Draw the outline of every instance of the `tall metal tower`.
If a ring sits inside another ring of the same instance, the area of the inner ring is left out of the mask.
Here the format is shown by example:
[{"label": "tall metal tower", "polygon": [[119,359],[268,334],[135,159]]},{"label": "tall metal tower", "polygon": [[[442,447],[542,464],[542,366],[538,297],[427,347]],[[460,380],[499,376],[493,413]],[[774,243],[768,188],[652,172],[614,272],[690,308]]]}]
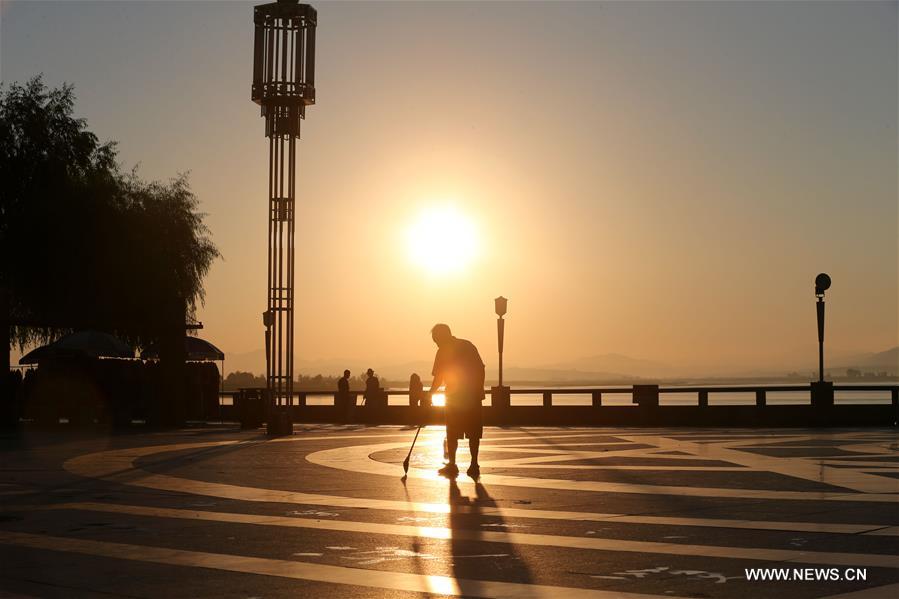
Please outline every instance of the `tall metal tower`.
[{"label": "tall metal tower", "polygon": [[315,103],[314,74],[316,11],[313,7],[294,0],[280,0],[254,7],[255,32],[252,100],[261,106],[261,114],[265,119],[265,135],[269,138],[268,300],[264,315],[266,354],[266,375],[269,401],[268,434],[289,434],[293,431],[288,408],[292,405],[294,332],[295,264],[295,148],[306,106]]}]

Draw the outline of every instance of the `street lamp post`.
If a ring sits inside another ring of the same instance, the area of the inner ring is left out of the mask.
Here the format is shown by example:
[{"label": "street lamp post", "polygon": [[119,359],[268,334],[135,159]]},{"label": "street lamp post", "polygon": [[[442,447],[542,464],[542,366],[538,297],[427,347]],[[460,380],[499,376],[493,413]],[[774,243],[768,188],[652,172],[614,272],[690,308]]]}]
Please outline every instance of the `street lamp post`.
[{"label": "street lamp post", "polygon": [[824,371],[823,348],[824,334],[825,312],[825,304],[824,300],[825,292],[831,286],[831,278],[825,273],[820,273],[815,280],[815,295],[817,299],[816,305],[817,319],[817,325],[819,349],[819,382],[824,380]]},{"label": "street lamp post", "polygon": [[811,383],[811,402],[813,406],[832,406],[834,402],[833,382],[824,381],[824,354],[823,350],[825,319],[825,291],[831,287],[831,278],[825,273],[819,273],[815,279],[816,308],[819,358],[819,380]]},{"label": "street lamp post", "polygon": [[496,408],[507,408],[509,405],[509,388],[503,385],[503,356],[504,334],[504,321],[503,317],[506,313],[508,300],[501,296],[495,299],[495,312],[498,316],[497,323],[498,357],[498,386],[491,389],[492,401],[492,406]]},{"label": "street lamp post", "polygon": [[254,54],[251,96],[265,119],[265,134],[269,141],[267,278],[268,282],[267,309],[264,316],[266,351],[266,381],[269,412],[267,427],[269,435],[286,435],[292,433],[290,410],[293,400],[295,264],[296,189],[296,142],[300,135],[300,123],[305,117],[306,107],[315,103],[315,39],[317,12],[312,6],[293,0],[279,0],[254,7]]},{"label": "street lamp post", "polygon": [[507,304],[508,300],[501,296],[495,299],[495,311],[498,317],[497,322],[498,347],[499,361],[499,386],[503,387],[503,363],[502,359],[503,353],[504,327],[504,322],[503,317],[507,311]]}]

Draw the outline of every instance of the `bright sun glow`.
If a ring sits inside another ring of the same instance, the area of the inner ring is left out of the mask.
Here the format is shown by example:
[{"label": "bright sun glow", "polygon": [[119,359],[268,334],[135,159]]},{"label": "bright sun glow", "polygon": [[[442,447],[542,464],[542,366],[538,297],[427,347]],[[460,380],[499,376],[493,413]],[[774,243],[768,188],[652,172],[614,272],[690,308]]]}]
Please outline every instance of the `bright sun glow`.
[{"label": "bright sun glow", "polygon": [[429,274],[438,275],[457,273],[465,269],[476,256],[479,248],[476,228],[471,220],[451,206],[435,206],[422,211],[414,222],[409,225],[406,237],[408,255],[411,261],[420,266]]},{"label": "bright sun glow", "polygon": [[445,406],[445,393],[434,393],[431,397],[432,401],[432,405],[437,406]]}]

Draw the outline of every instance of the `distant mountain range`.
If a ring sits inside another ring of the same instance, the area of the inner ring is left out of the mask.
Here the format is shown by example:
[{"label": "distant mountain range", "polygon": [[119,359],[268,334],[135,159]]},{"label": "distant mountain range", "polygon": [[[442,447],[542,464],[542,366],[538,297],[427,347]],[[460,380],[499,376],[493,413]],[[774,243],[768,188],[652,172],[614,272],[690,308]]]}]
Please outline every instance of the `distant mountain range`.
[{"label": "distant mountain range", "polygon": [[[780,367],[740,369],[693,367],[687,368],[615,353],[609,353],[532,367],[508,366],[504,369],[504,379],[508,382],[586,382],[606,383],[640,379],[656,379],[690,377],[739,377],[743,378],[783,376],[792,371],[811,372],[816,367],[813,360],[798,366],[790,363]],[[297,375],[329,375],[338,374],[348,367],[356,376],[372,366],[380,377],[397,382],[407,380],[412,372],[418,373],[427,385],[432,365],[430,360],[411,361],[397,364],[381,365],[357,358],[296,360]],[[878,372],[899,373],[899,346],[881,352],[863,353],[834,352],[833,358],[828,354],[827,371],[842,373],[849,368]],[[258,374],[264,371],[264,350],[226,355],[225,372],[242,371]],[[497,369],[488,367],[487,374],[488,381],[496,381]]]},{"label": "distant mountain range", "polygon": [[603,378],[641,377],[648,378],[671,376],[677,369],[668,364],[637,358],[615,353],[605,354],[554,363],[530,370],[545,371],[551,373],[571,373],[566,378],[570,378],[575,372],[580,378],[587,374],[599,375]]},{"label": "distant mountain range", "polygon": [[862,369],[875,369],[880,371],[899,372],[899,346],[881,352],[857,355],[851,360],[842,359],[840,362],[845,363],[845,367],[852,367]]}]

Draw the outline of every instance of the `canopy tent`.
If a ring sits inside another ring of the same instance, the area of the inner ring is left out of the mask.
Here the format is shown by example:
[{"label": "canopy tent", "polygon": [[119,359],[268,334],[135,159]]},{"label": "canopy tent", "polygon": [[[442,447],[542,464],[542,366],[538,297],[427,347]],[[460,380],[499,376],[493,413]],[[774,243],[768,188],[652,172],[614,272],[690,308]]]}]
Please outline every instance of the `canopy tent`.
[{"label": "canopy tent", "polygon": [[112,358],[134,358],[134,349],[111,334],[93,330],[84,330],[67,335],[52,343],[35,349],[24,355],[19,361],[19,365],[34,364],[44,360],[65,357]]},{"label": "canopy tent", "polygon": [[[224,389],[224,366],[225,354],[210,342],[193,336],[187,335],[185,338],[186,360],[194,362],[203,361],[222,361],[219,381],[219,394],[223,393]],[[141,352],[140,357],[145,360],[154,360],[159,359],[158,347],[154,346],[149,346]],[[221,410],[219,405],[219,420],[221,420]]]},{"label": "canopy tent", "polygon": [[[223,361],[225,357],[224,353],[210,342],[200,338],[191,336],[185,336],[186,359],[189,361]],[[150,346],[141,352],[140,358],[145,359],[159,359],[158,347],[154,346]]]}]

